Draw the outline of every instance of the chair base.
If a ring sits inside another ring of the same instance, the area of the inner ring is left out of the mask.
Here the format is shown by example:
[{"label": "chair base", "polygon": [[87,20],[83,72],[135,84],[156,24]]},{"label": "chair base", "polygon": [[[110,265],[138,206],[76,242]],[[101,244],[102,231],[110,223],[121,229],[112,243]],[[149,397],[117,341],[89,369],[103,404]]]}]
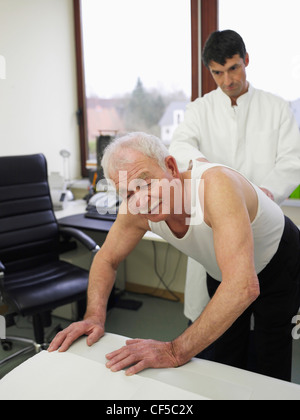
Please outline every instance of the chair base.
[{"label": "chair base", "polygon": [[4,359],[0,361],[0,366],[2,366],[8,362],[20,356],[28,353],[33,352],[36,354],[45,349],[48,347],[48,344],[39,344],[37,343],[33,340],[21,337],[11,336],[7,336],[6,340],[1,340],[1,344],[4,350],[7,345],[7,350],[11,348],[13,343],[17,343],[28,344],[28,346],[10,355]]},{"label": "chair base", "polygon": [[40,344],[35,340],[23,337],[11,336],[7,336],[5,340],[0,340],[1,345],[4,350],[10,350],[14,342],[16,343],[27,344],[26,348],[21,349],[2,360],[0,360],[0,367],[17,357],[32,352],[36,354],[43,350],[47,350],[51,342],[55,335],[63,329],[60,324],[56,325],[48,334],[45,341],[44,338],[44,332],[41,323],[36,321],[41,319],[39,316],[32,318],[34,319],[34,323],[37,328],[35,330],[35,336],[41,338],[43,337]]}]

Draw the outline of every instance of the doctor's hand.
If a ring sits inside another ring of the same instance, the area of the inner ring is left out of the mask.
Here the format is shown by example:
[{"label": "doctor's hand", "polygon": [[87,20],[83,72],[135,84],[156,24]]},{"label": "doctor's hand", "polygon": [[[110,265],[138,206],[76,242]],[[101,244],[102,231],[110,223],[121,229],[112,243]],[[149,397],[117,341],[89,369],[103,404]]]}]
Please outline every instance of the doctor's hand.
[{"label": "doctor's hand", "polygon": [[163,342],[152,340],[147,340],[135,339],[126,341],[126,346],[125,346],[118,350],[106,355],[108,361],[105,366],[111,369],[111,371],[116,372],[130,366],[130,368],[125,372],[128,376],[133,375],[147,368],[172,368],[180,366],[178,365],[174,352],[172,342]]},{"label": "doctor's hand", "polygon": [[273,201],[274,201],[274,197],[272,193],[267,189],[262,187],[260,187],[261,190]]},{"label": "doctor's hand", "polygon": [[87,341],[87,345],[90,346],[97,342],[104,334],[104,325],[95,320],[91,318],[88,318],[79,322],[73,323],[65,329],[57,334],[51,343],[48,349],[49,352],[55,351],[59,348],[59,352],[63,352],[67,350],[75,340],[84,335],[88,335]]}]

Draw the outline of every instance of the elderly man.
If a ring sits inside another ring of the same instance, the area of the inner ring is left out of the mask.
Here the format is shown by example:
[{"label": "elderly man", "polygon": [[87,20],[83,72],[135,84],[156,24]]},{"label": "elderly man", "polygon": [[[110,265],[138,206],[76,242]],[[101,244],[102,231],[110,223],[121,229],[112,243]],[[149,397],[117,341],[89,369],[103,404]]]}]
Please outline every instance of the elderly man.
[{"label": "elderly man", "polygon": [[218,164],[203,163],[195,161],[192,169],[184,172],[179,172],[176,162],[157,138],[143,133],[133,133],[116,140],[106,149],[102,163],[106,177],[112,180],[117,190],[124,199],[117,218],[102,247],[96,256],[91,269],[88,293],[88,307],[83,321],[73,324],[55,337],[49,349],[64,351],[82,334],[88,335],[87,344],[92,346],[104,333],[107,301],[114,283],[117,266],[130,254],[147,230],[157,233],[183,252],[204,264],[211,280],[209,284],[213,297],[199,318],[182,335],[170,342],[161,342],[149,340],[129,340],[126,346],[108,355],[107,367],[115,372],[128,366],[127,375],[134,374],[146,368],[176,367],[184,364],[212,343],[216,341],[216,360],[238,367],[244,367],[246,336],[248,332],[251,314],[254,313],[259,373],[290,381],[291,371],[292,319],[299,307],[300,253],[299,231],[289,219],[285,218],[280,208],[257,187],[236,171]]}]

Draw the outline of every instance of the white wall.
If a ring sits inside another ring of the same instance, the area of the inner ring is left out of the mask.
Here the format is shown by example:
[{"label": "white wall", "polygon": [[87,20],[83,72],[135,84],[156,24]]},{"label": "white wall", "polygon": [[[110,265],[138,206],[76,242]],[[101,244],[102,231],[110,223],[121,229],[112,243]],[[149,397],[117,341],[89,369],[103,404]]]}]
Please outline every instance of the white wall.
[{"label": "white wall", "polygon": [[2,67],[2,79],[0,76],[0,155],[8,155],[38,153],[43,152],[47,159],[49,173],[54,171],[63,172],[63,162],[59,154],[60,149],[66,148],[71,151],[71,177],[80,176],[80,165],[79,136],[75,113],[77,106],[75,53],[74,26],[73,21],[73,0],[0,0],[0,55],[5,61],[6,70],[4,80]]}]

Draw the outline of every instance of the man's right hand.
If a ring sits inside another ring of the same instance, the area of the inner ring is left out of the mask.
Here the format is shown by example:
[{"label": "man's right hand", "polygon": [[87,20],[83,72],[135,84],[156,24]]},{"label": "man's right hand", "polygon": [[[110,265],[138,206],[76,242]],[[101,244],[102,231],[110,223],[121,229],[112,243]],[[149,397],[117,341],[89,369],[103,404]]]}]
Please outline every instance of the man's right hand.
[{"label": "man's right hand", "polygon": [[104,326],[100,322],[90,318],[79,322],[73,323],[65,329],[57,334],[51,343],[48,349],[49,352],[59,350],[59,352],[63,352],[67,350],[73,342],[83,335],[87,335],[87,345],[90,346],[97,342],[104,334]]}]

